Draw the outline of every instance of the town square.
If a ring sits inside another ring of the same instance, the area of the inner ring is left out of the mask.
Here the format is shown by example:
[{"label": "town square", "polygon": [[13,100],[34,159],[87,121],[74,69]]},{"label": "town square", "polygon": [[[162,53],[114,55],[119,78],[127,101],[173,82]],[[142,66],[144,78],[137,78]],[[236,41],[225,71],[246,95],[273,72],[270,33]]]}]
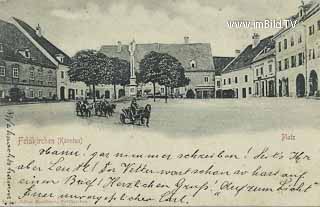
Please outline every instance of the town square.
[{"label": "town square", "polygon": [[[293,128],[298,127],[297,123],[308,123],[317,128],[317,104],[320,96],[318,82],[320,49],[318,38],[320,34],[319,18],[320,6],[315,0],[308,2],[299,2],[292,17],[287,17],[291,23],[266,36],[256,31],[252,32],[249,28],[241,28],[245,23],[238,21],[228,21],[229,30],[248,30],[248,44],[241,48],[234,48],[234,55],[219,55],[216,48],[206,40],[202,42],[193,42],[192,37],[185,35],[177,42],[172,43],[150,42],[142,42],[135,39],[128,39],[124,42],[119,40],[114,44],[100,44],[98,49],[86,48],[77,49],[73,55],[69,55],[46,37],[45,31],[48,25],[43,26],[36,22],[28,23],[24,20],[13,16],[0,20],[0,91],[1,109],[13,108],[18,113],[22,113],[21,120],[38,119],[40,125],[47,123],[46,119],[59,123],[68,122],[90,123],[110,127],[125,127],[120,125],[133,124],[135,128],[143,125],[161,131],[181,134],[198,133],[207,135],[242,130],[250,132],[277,129],[284,127]],[[302,114],[286,113],[285,107],[302,110]],[[2,2],[4,6],[10,7],[9,2]],[[302,116],[313,116],[308,118]]]}]

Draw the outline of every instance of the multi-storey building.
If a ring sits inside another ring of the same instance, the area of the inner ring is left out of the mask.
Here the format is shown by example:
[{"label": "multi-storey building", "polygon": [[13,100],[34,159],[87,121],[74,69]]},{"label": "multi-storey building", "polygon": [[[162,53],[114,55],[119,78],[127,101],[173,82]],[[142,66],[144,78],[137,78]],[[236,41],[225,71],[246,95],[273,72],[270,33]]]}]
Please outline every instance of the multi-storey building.
[{"label": "multi-storey building", "polygon": [[57,95],[58,100],[73,100],[77,98],[84,98],[88,90],[87,86],[81,82],[70,82],[68,76],[68,72],[71,61],[70,57],[60,49],[53,44],[47,39],[43,36],[41,28],[39,24],[35,29],[33,28],[25,22],[21,20],[16,18],[12,18],[12,22],[15,26],[24,36],[30,42],[49,60],[54,64],[57,69],[56,72],[57,81],[56,79]]},{"label": "multi-storey building", "polygon": [[21,98],[34,99],[41,99],[45,98],[50,99],[55,99],[57,92],[56,88],[57,84],[56,79],[56,75],[57,67],[21,30],[14,23],[0,20],[0,98],[7,98],[9,99],[13,90],[22,94]]},{"label": "multi-storey building", "polygon": [[254,58],[252,66],[253,70],[254,94],[255,96],[260,97],[272,97],[276,96],[276,70],[275,66],[276,62],[274,45],[270,45],[270,47],[267,47],[261,51],[259,55],[255,58]]},{"label": "multi-storey building", "polygon": [[273,43],[272,36],[260,40],[260,36],[256,33],[252,36],[253,43],[248,46],[235,58],[223,69],[221,78],[222,84],[222,98],[246,98],[252,96],[256,93],[254,91],[253,78],[254,78],[253,73],[253,63],[255,58],[263,51],[269,49],[267,48],[272,48]]},{"label": "multi-storey building", "polygon": [[319,90],[318,80],[318,76],[320,73],[320,6],[318,2],[310,8],[304,18],[304,25],[306,33],[306,47],[307,45],[306,51],[308,54],[306,58],[306,83],[307,81],[306,88],[307,92],[306,93],[307,96],[311,96],[320,95]]},{"label": "multi-storey building", "polygon": [[[311,2],[311,3],[301,5],[297,14],[289,18],[292,22],[296,22],[295,26],[284,28],[277,33],[274,38],[276,45],[277,73],[277,79],[278,85],[277,89],[278,96],[282,96],[301,97],[314,94],[317,89],[315,86],[317,81],[317,67],[318,63],[316,55],[317,43],[317,33],[316,29],[317,25],[317,13],[318,3]],[[311,76],[311,83],[313,83],[312,87],[309,86],[310,78]]]},{"label": "multi-storey building", "polygon": [[[233,57],[227,57],[213,56],[213,63],[215,67],[215,97],[218,98],[222,98],[222,86],[221,73],[224,68],[235,58]],[[235,52],[237,53],[237,51]],[[237,55],[239,54],[235,54]]]},{"label": "multi-storey building", "polygon": [[[127,95],[135,95],[135,86],[137,89],[136,94],[144,94],[150,91],[152,85],[147,84],[143,86],[137,86],[135,82],[134,71],[139,71],[139,64],[143,57],[152,51],[162,53],[166,53],[177,58],[185,69],[186,78],[187,76],[190,80],[190,84],[188,86],[177,89],[172,92],[178,95],[185,96],[188,94],[193,94],[197,98],[209,98],[214,97],[214,84],[215,70],[212,58],[211,46],[207,43],[189,43],[189,38],[185,36],[183,44],[162,44],[158,43],[146,44],[137,44],[133,41],[130,45],[124,45],[120,42],[116,45],[106,45],[101,47],[101,52],[110,57],[116,57],[130,61],[131,69],[131,80],[129,90],[124,91],[123,87],[119,87],[118,91]],[[157,86],[157,93],[164,94],[164,86]]]}]

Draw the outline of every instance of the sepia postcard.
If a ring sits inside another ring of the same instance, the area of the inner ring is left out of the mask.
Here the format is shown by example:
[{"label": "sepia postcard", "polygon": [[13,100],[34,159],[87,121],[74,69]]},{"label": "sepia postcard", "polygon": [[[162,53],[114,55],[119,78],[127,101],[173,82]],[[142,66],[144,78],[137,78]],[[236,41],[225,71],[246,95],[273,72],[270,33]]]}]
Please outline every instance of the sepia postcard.
[{"label": "sepia postcard", "polygon": [[320,82],[320,0],[97,0],[0,0],[0,206],[113,206],[117,207],[226,206],[320,206]]}]

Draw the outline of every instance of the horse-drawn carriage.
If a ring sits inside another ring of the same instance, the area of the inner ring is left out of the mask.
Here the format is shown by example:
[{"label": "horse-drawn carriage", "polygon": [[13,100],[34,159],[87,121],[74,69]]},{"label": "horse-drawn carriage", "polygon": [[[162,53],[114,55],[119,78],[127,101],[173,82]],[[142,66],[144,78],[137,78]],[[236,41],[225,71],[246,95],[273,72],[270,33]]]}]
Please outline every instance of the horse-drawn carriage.
[{"label": "horse-drawn carriage", "polygon": [[78,101],[76,104],[76,112],[77,116],[81,116],[90,117],[93,113],[97,116],[106,116],[104,117],[110,116],[108,117],[112,116],[117,105],[109,103],[105,101],[101,101],[92,103],[90,103],[87,101]]},{"label": "horse-drawn carriage", "polygon": [[120,115],[120,119],[121,123],[126,124],[134,124],[143,125],[145,124],[148,128],[151,114],[151,106],[152,105],[148,104],[144,107],[141,107],[137,109],[135,113],[133,111],[130,107],[122,109],[122,113]]}]

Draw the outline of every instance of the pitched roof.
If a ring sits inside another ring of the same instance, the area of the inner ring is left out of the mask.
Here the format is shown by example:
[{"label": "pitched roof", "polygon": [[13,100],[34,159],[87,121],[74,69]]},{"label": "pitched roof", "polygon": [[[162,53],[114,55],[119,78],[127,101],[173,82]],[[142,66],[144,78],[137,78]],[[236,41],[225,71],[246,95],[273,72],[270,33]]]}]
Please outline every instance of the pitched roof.
[{"label": "pitched roof", "polygon": [[[24,63],[29,63],[33,64],[32,60],[28,59],[23,56],[18,52],[16,52],[6,44],[2,44],[3,50],[4,51],[0,52],[0,60],[4,60],[8,61]],[[36,64],[35,62],[34,64]]]},{"label": "pitched roof", "polygon": [[[153,51],[161,53],[166,53],[173,56],[179,60],[186,71],[214,71],[214,64],[213,66],[211,47],[209,43],[201,43],[179,44],[169,44],[153,43],[148,44],[136,44],[135,55],[137,70],[139,66],[139,62],[144,58],[144,56]],[[129,61],[130,55],[128,49],[128,45],[121,45],[121,50],[119,53],[117,45],[105,45],[101,47],[100,52],[101,52],[110,57],[118,57]],[[192,60],[196,61],[197,68],[192,68],[190,64]]]},{"label": "pitched roof", "polygon": [[275,57],[276,53],[275,48],[273,48],[267,47],[261,51],[259,55],[258,55],[254,58],[253,63],[256,62],[266,59],[266,58]]},{"label": "pitched roof", "polygon": [[257,46],[253,48],[252,44],[251,44],[244,49],[243,52],[241,52],[239,56],[238,56],[228,65],[223,69],[222,73],[226,73],[238,70],[240,70],[251,65],[255,57],[264,49],[268,47],[270,48],[274,47],[274,42],[272,39],[273,36],[269,36],[261,40]]},{"label": "pitched roof", "polygon": [[[289,20],[292,22],[296,21],[300,22],[304,21],[314,14],[314,13],[318,11],[319,7],[319,2],[313,1],[311,1],[307,4],[302,5],[298,8],[302,8],[305,13],[305,15],[301,18],[299,20],[299,13],[297,13],[287,18],[287,20]],[[290,27],[284,27],[279,30],[274,36],[275,38],[286,31],[290,30],[292,27],[291,23],[289,26]]]},{"label": "pitched roof", "polygon": [[235,58],[233,57],[227,57],[213,56],[213,63],[215,67],[215,69],[216,75],[217,75],[221,74],[222,70]]},{"label": "pitched roof", "polygon": [[34,29],[29,25],[25,22],[17,18],[13,17],[13,18],[29,35],[42,47],[58,62],[60,63],[58,59],[57,60],[57,55],[63,55],[64,57],[64,62],[60,64],[66,65],[68,65],[71,63],[71,59],[68,55],[58,48],[43,36],[38,36],[36,30]]},{"label": "pitched roof", "polygon": [[[44,55],[18,30],[14,24],[4,21],[0,19],[0,42],[3,48],[3,52],[0,52],[0,59],[4,60],[30,64],[39,66],[53,68],[57,67]],[[31,58],[26,58],[18,52],[25,49],[30,49],[31,53]]]}]

